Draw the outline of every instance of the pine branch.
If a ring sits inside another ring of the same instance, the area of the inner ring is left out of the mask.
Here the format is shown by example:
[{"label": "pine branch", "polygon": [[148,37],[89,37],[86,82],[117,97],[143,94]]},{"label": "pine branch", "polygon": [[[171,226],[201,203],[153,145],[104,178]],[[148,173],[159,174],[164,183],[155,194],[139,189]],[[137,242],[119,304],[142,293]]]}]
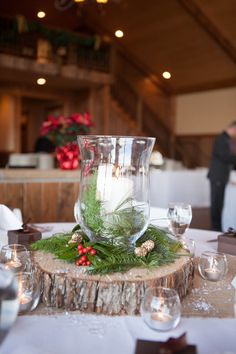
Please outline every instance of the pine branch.
[{"label": "pine branch", "polygon": [[[166,233],[154,226],[149,226],[145,233],[137,242],[137,246],[141,246],[143,242],[151,239],[154,241],[155,245],[154,249],[145,257],[138,257],[132,251],[125,248],[125,247],[113,245],[112,243],[102,242],[93,243],[89,241],[88,237],[84,234],[82,245],[85,247],[92,245],[97,252],[96,257],[89,255],[87,256],[93,265],[86,270],[91,274],[106,274],[116,272],[123,272],[135,267],[151,268],[174,262],[182,254],[178,253],[181,248],[181,244],[170,239]],[[65,234],[57,234],[50,238],[38,241],[31,246],[33,250],[37,250],[52,253],[59,259],[74,263],[78,257],[77,244],[67,244],[73,232]]]}]

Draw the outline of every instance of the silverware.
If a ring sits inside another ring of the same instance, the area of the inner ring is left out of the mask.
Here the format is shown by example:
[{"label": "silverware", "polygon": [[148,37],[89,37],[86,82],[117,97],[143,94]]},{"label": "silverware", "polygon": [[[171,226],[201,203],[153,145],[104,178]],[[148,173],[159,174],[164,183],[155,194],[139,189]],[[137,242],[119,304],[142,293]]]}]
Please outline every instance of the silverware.
[{"label": "silverware", "polygon": [[218,239],[210,239],[212,240],[208,240],[207,242],[218,242]]}]

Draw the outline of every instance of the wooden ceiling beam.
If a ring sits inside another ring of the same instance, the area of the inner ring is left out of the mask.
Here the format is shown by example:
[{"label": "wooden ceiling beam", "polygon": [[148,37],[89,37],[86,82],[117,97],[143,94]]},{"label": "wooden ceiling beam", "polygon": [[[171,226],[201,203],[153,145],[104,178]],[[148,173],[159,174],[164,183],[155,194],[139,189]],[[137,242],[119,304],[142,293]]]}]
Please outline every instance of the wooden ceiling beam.
[{"label": "wooden ceiling beam", "polygon": [[174,95],[184,94],[198,92],[206,91],[211,90],[227,88],[236,86],[236,77],[231,79],[226,80],[222,80],[214,82],[202,84],[188,86],[184,86],[177,89],[173,89],[172,91]]},{"label": "wooden ceiling beam", "polygon": [[196,3],[194,0],[178,0],[178,1],[181,5],[191,16],[211,37],[217,44],[227,55],[235,64],[236,62],[236,49],[228,39],[224,36],[220,30],[211,20],[205,13]]}]

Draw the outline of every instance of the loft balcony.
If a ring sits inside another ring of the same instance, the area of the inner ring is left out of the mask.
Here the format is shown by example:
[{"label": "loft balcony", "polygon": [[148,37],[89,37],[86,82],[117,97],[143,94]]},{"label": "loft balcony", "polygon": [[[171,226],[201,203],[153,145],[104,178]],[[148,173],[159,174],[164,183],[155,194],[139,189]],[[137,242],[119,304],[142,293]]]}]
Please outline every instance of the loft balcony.
[{"label": "loft balcony", "polygon": [[41,74],[46,75],[51,78],[53,84],[56,86],[61,83],[68,86],[73,89],[74,88],[105,84],[110,82],[111,60],[111,45],[100,41],[96,36],[91,36],[60,30],[52,29],[32,21],[29,22],[22,18],[17,20],[12,18],[0,17],[0,76],[2,81],[19,81],[32,82],[32,78]]}]

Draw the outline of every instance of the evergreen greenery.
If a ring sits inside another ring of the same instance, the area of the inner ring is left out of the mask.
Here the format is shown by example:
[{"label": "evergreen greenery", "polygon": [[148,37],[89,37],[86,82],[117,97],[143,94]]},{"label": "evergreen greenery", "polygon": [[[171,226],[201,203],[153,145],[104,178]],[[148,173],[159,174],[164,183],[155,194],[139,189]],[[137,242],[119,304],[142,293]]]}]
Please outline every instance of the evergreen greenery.
[{"label": "evergreen greenery", "polygon": [[96,190],[97,174],[95,174],[90,176],[91,180],[89,185],[86,189],[82,194],[81,207],[81,213],[83,217],[84,221],[84,223],[87,227],[93,231],[95,235],[97,235],[101,234],[104,227],[102,218],[100,214],[101,214],[101,209],[102,205],[101,201],[97,200],[96,195]]},{"label": "evergreen greenery", "polygon": [[69,262],[76,262],[80,257],[77,250],[78,244],[68,243],[73,233],[79,230],[83,236],[82,247],[86,247],[92,246],[96,251],[96,256],[86,253],[87,259],[91,262],[91,266],[86,268],[88,273],[95,274],[103,274],[126,271],[134,267],[156,267],[173,262],[180,255],[179,250],[181,247],[179,243],[174,241],[168,237],[167,233],[154,226],[150,225],[141,238],[135,243],[138,248],[147,240],[152,240],[155,245],[154,249],[145,257],[139,257],[128,247],[124,244],[130,245],[130,238],[141,231],[144,227],[145,223],[145,218],[142,205],[135,205],[132,198],[128,198],[122,201],[113,211],[109,212],[106,207],[105,203],[97,198],[97,173],[89,176],[90,180],[81,194],[81,209],[82,221],[87,228],[91,230],[95,238],[101,241],[95,243],[90,241],[88,237],[81,230],[78,224],[70,233],[64,234],[57,234],[48,239],[38,241],[32,245],[32,249],[52,253],[59,259]]},{"label": "evergreen greenery", "polygon": [[145,219],[143,215],[142,205],[133,206],[133,198],[127,198],[119,203],[112,212],[106,212],[106,202],[99,201],[96,194],[97,192],[97,174],[95,174],[90,176],[91,179],[89,184],[83,192],[81,196],[81,215],[82,215],[84,224],[92,231],[95,236],[109,239],[116,244],[125,239],[128,241],[129,237],[138,233],[144,228],[145,223]]},{"label": "evergreen greenery", "polygon": [[[87,247],[91,244],[97,252],[96,256],[87,255],[92,264],[87,270],[90,274],[106,274],[116,272],[123,272],[135,267],[145,267],[149,268],[156,267],[173,262],[177,258],[181,255],[178,252],[182,246],[178,242],[171,240],[167,234],[163,231],[154,226],[150,225],[142,237],[137,241],[136,245],[139,246],[147,240],[153,240],[155,244],[155,248],[145,257],[139,257],[135,255],[133,251],[127,249],[121,246],[116,246],[106,242],[102,242],[92,243],[87,236],[83,234],[83,246]],[[77,244],[68,244],[69,241],[74,231],[73,229],[71,233],[61,234],[57,234],[48,239],[40,240],[32,245],[32,249],[35,250],[52,253],[58,258],[70,262],[75,262],[79,257],[77,249]]]}]

